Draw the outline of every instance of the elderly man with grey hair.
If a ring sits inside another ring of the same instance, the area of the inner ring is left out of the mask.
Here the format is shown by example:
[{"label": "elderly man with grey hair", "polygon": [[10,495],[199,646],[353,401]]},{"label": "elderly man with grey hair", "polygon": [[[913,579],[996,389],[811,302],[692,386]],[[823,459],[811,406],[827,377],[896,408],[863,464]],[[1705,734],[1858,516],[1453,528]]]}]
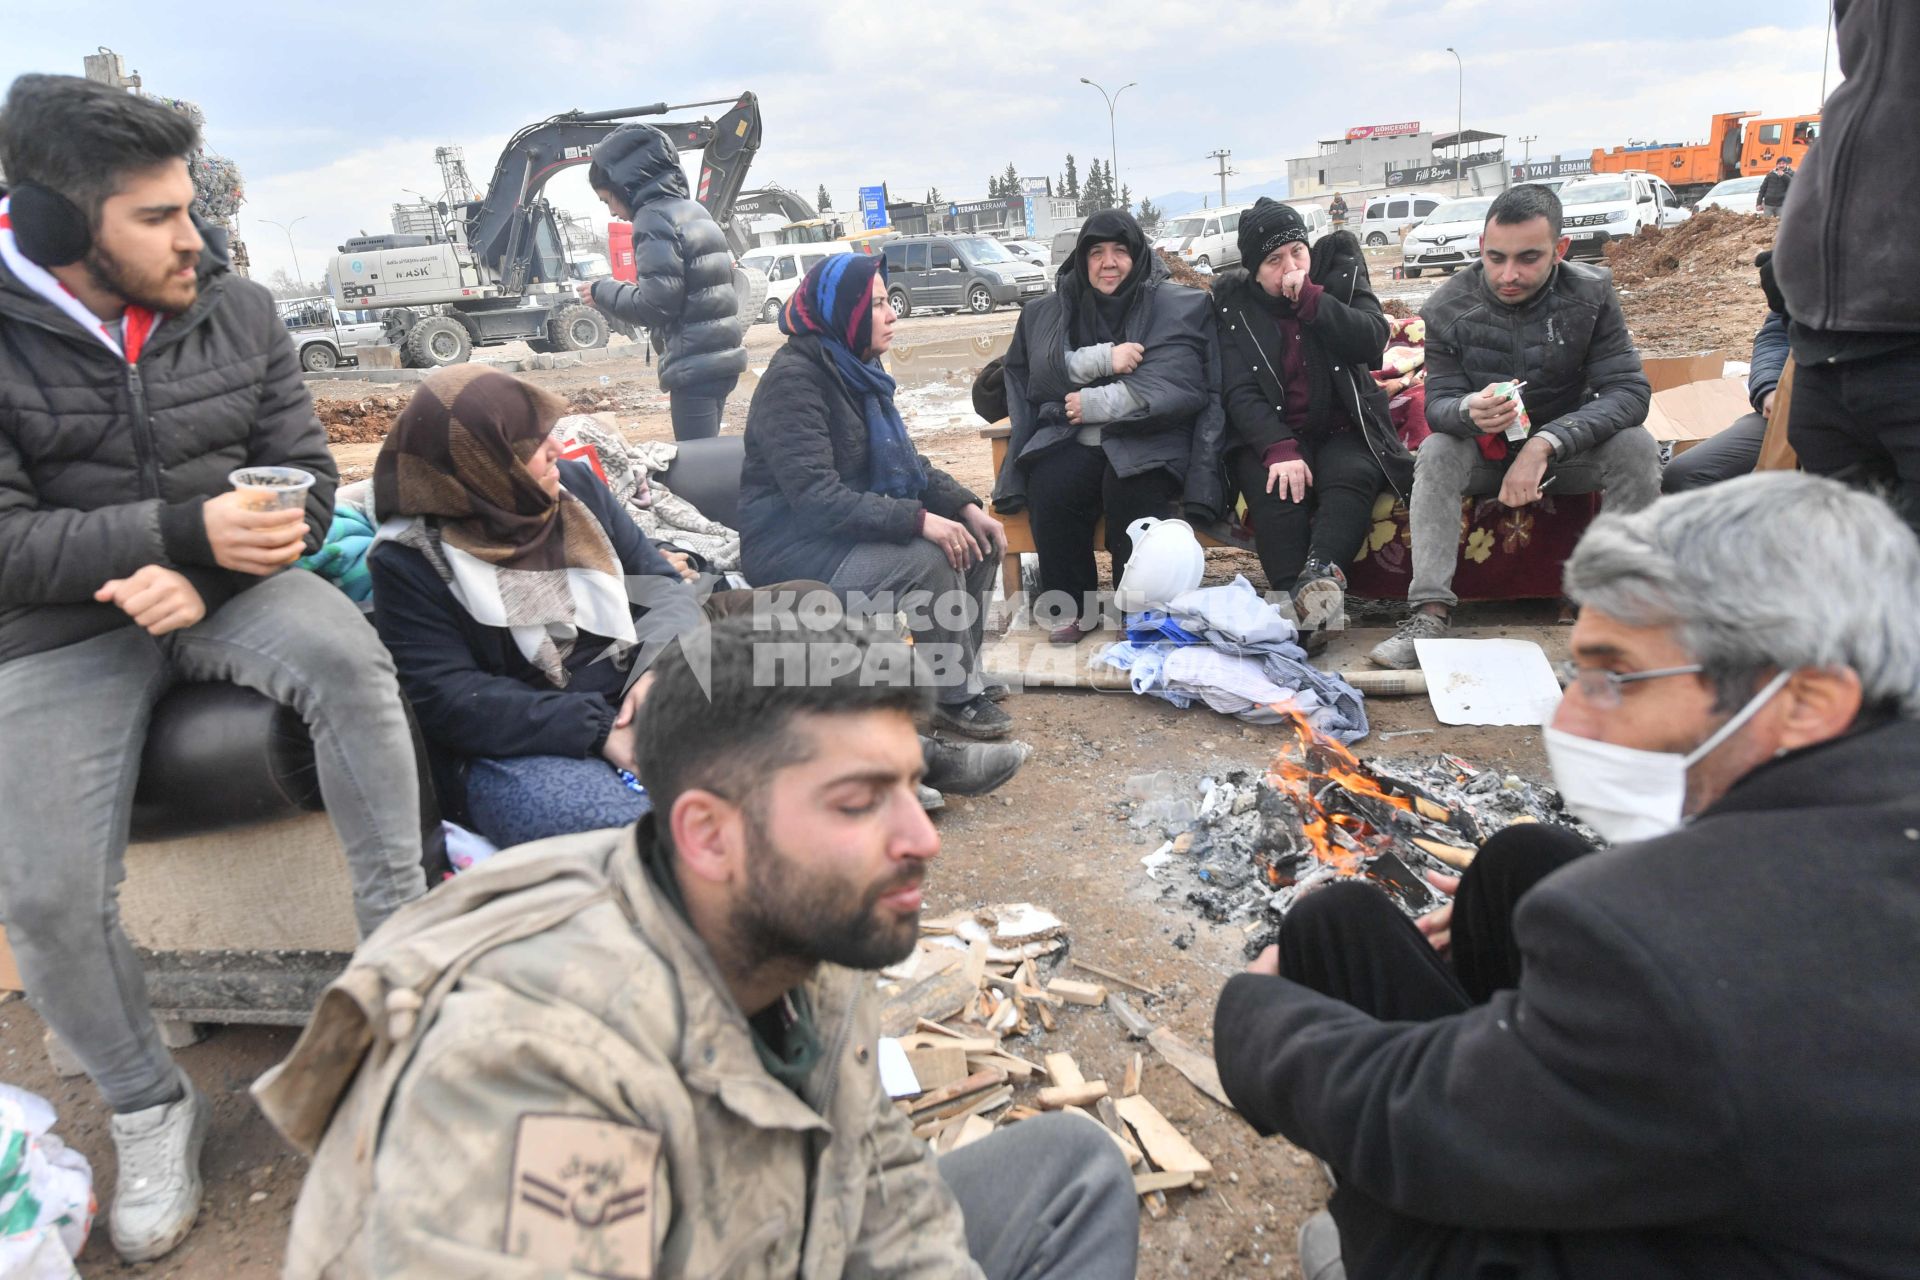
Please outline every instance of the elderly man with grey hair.
[{"label": "elderly man with grey hair", "polygon": [[1337,1180],[1330,1210],[1302,1230],[1305,1276],[1652,1278],[1713,1275],[1910,1276],[1920,1252],[1920,1094],[1912,1077],[1920,1043],[1920,543],[1882,501],[1817,477],[1768,473],[1665,499],[1635,514],[1602,516],[1570,559],[1566,581],[1581,606],[1565,695],[1545,731],[1550,765],[1569,806],[1615,843],[1589,857],[1537,827],[1509,827],[1481,850],[1446,917],[1409,923],[1373,885],[1350,881],[1304,897],[1287,917],[1278,943],[1224,989],[1215,1022],[1221,1080],[1243,1116],[1321,1157]]}]

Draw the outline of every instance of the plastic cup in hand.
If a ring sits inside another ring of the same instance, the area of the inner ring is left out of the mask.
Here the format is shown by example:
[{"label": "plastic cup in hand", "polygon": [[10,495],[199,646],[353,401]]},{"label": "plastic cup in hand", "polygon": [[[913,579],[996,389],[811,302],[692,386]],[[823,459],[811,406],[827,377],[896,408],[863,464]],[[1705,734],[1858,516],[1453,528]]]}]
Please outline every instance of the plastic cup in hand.
[{"label": "plastic cup in hand", "polygon": [[230,485],[245,495],[244,505],[250,510],[263,511],[299,509],[304,507],[307,493],[315,482],[315,475],[299,468],[276,466],[256,466],[233,471],[229,476]]}]

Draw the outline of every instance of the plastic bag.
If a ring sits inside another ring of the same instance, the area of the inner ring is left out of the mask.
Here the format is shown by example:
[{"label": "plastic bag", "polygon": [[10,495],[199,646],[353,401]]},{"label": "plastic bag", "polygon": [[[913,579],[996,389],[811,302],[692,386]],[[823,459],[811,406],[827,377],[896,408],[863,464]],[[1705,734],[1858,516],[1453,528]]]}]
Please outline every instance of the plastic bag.
[{"label": "plastic bag", "polygon": [[68,1148],[49,1132],[57,1118],[53,1108],[43,1097],[0,1083],[0,1280],[68,1280],[80,1276],[73,1261],[84,1248],[97,1208],[90,1165],[83,1155]]}]

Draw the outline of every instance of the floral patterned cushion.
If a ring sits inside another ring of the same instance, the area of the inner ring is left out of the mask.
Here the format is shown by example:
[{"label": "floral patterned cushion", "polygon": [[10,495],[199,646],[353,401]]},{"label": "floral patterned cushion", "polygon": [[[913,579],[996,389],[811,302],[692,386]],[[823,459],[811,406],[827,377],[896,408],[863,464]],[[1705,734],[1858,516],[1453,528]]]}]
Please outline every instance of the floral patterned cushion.
[{"label": "floral patterned cushion", "polygon": [[[1548,496],[1527,507],[1512,510],[1493,498],[1463,498],[1459,558],[1452,589],[1462,600],[1557,599],[1562,595],[1560,570],[1601,506],[1600,494]],[[1408,513],[1405,503],[1388,490],[1376,500],[1370,533],[1348,575],[1350,594],[1364,598],[1405,599],[1412,574]]]}]

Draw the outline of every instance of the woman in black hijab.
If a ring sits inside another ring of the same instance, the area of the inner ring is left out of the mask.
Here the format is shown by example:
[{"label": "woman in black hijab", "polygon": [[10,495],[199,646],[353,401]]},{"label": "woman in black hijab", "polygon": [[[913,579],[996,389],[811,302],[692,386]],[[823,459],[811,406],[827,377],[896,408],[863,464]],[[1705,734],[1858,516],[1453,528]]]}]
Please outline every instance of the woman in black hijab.
[{"label": "woman in black hijab", "polygon": [[1074,643],[1098,624],[1098,575],[1092,536],[1103,516],[1114,581],[1118,581],[1132,548],[1126,526],[1142,516],[1176,517],[1184,498],[1210,509],[1218,504],[1212,465],[1200,467],[1197,493],[1188,485],[1198,423],[1215,442],[1199,456],[1216,454],[1222,419],[1211,375],[1211,319],[1205,294],[1170,283],[1167,268],[1152,254],[1137,222],[1123,210],[1105,210],[1087,219],[1072,255],[1060,266],[1058,291],[1025,307],[1004,365],[1011,433],[1007,457],[993,497],[996,511],[1032,510],[1030,522],[1039,556],[1042,595],[1035,612],[1051,625],[1054,642]]}]

